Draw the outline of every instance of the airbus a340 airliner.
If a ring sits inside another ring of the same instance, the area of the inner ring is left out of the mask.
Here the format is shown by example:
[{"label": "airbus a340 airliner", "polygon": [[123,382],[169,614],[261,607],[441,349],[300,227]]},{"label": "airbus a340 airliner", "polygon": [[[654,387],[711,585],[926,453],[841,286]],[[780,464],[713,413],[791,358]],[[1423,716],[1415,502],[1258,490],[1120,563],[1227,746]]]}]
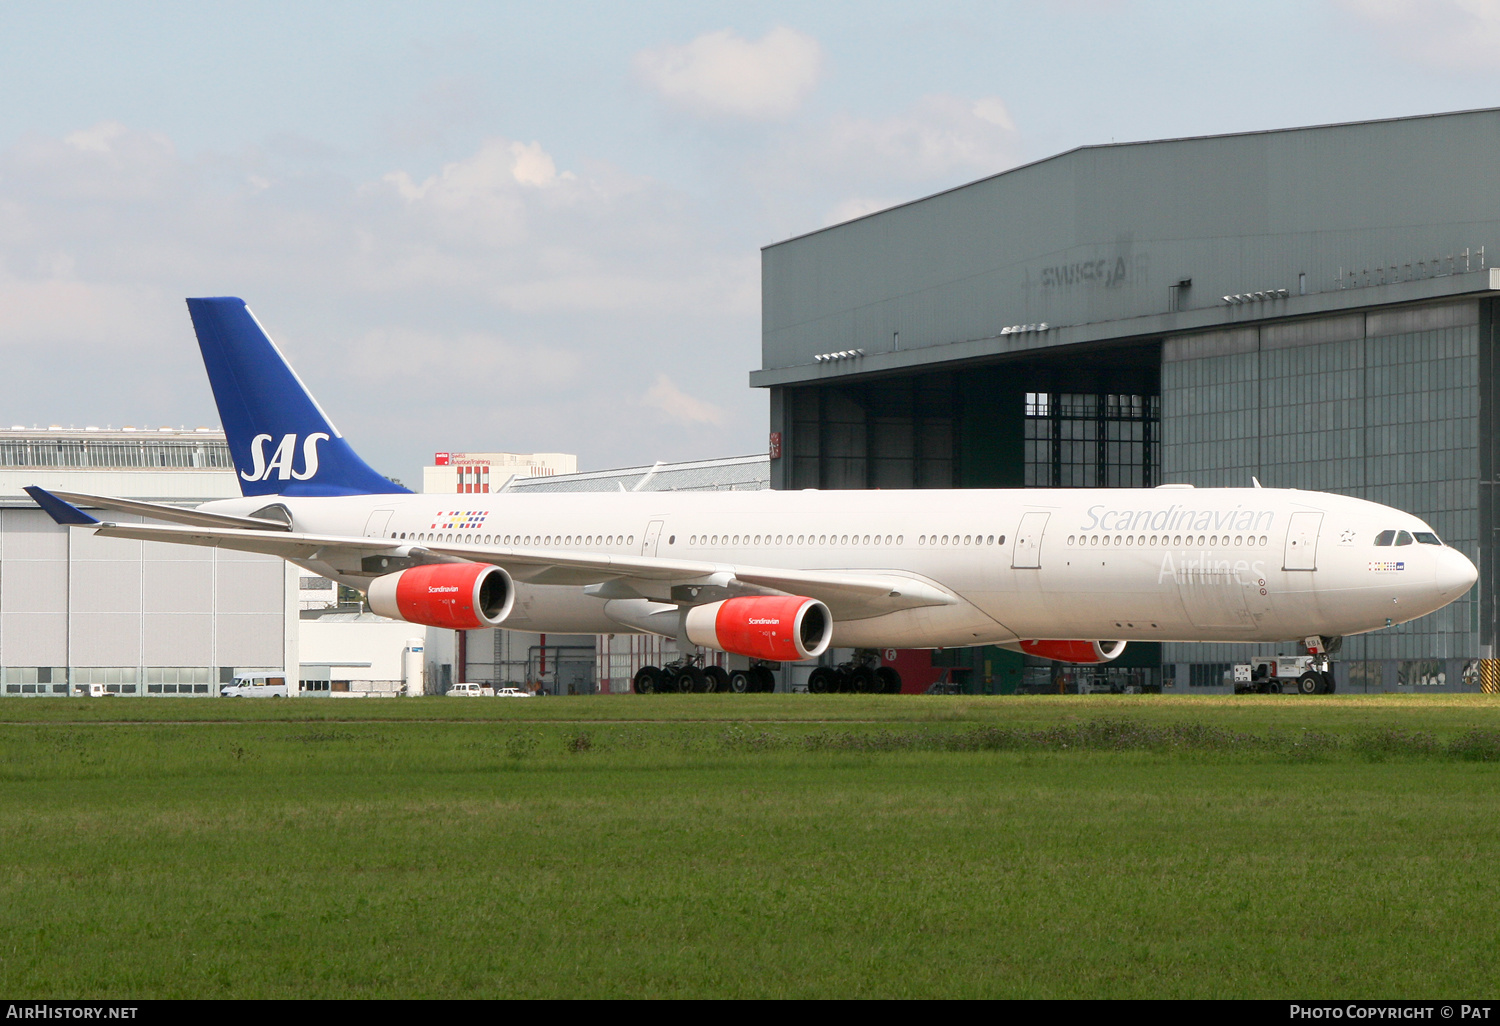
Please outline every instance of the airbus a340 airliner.
[{"label": "airbus a340 airliner", "polygon": [[[497,628],[550,633],[648,632],[766,663],[815,659],[830,647],[927,648],[989,644],[1066,662],[1091,663],[1117,658],[1128,641],[1274,642],[1296,639],[1322,654],[1341,636],[1377,630],[1436,611],[1468,590],[1478,578],[1473,564],[1412,514],[1344,495],[1266,488],[1073,489],[438,495],[412,494],[378,474],[355,453],[239,298],[187,300],[244,497],[188,509],[77,493],[27,490],[58,521],[109,536],[271,553],[366,593],[373,611],[418,624],[451,629]],[[164,523],[102,522],[79,505],[143,517]],[[704,689],[704,674],[689,663],[681,680]],[[646,674],[643,690],[665,682]]]}]

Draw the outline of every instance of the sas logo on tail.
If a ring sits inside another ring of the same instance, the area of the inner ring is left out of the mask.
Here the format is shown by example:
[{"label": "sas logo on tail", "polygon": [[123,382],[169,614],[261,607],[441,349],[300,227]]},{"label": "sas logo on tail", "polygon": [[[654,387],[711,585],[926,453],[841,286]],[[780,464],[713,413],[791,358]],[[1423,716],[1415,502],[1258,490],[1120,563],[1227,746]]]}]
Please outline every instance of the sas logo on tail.
[{"label": "sas logo on tail", "polygon": [[250,473],[240,472],[240,476],[246,481],[255,482],[270,479],[274,474],[281,480],[305,481],[314,477],[318,471],[319,461],[317,443],[331,439],[327,433],[316,432],[307,436],[302,445],[303,471],[297,472],[293,467],[298,435],[294,434],[284,435],[272,454],[271,459],[267,462],[265,449],[273,436],[264,433],[256,435],[251,442],[251,452],[253,467]]}]

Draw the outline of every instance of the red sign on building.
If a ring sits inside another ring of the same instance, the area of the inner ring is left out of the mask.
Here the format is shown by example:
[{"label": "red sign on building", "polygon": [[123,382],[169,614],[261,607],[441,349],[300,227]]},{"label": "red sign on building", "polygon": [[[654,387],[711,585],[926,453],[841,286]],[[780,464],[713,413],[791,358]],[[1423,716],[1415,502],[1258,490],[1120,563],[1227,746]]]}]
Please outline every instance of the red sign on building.
[{"label": "red sign on building", "polygon": [[450,454],[446,452],[437,452],[434,457],[436,466],[445,466],[449,465],[450,459]]},{"label": "red sign on building", "polygon": [[780,459],[782,452],[782,432],[771,432],[769,438],[769,459]]}]

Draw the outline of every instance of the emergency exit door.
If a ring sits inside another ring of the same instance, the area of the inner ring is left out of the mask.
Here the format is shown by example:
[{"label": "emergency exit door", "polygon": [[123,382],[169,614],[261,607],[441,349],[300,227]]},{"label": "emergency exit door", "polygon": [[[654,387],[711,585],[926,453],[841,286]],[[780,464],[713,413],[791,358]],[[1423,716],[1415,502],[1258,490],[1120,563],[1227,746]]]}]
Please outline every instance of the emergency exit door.
[{"label": "emergency exit door", "polygon": [[1014,543],[1012,568],[1040,568],[1040,559],[1041,543],[1050,513],[1044,512],[1030,512],[1023,515]]},{"label": "emergency exit door", "polygon": [[655,556],[659,538],[664,521],[654,520],[649,523],[642,542],[641,554],[647,556]]},{"label": "emergency exit door", "polygon": [[1286,541],[1283,570],[1316,570],[1316,553],[1319,531],[1324,514],[1320,512],[1299,512],[1292,513]]}]

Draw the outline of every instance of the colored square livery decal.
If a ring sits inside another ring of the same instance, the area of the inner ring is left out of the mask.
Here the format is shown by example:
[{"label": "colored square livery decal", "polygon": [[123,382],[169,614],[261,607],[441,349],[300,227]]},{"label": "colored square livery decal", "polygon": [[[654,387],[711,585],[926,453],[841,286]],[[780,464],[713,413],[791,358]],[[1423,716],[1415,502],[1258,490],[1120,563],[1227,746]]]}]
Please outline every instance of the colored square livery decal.
[{"label": "colored square livery decal", "polygon": [[1402,571],[1406,568],[1404,561],[1374,561],[1369,564],[1370,571]]},{"label": "colored square livery decal", "polygon": [[483,525],[488,515],[488,511],[463,510],[439,512],[430,528],[434,530],[460,530],[477,529]]}]

